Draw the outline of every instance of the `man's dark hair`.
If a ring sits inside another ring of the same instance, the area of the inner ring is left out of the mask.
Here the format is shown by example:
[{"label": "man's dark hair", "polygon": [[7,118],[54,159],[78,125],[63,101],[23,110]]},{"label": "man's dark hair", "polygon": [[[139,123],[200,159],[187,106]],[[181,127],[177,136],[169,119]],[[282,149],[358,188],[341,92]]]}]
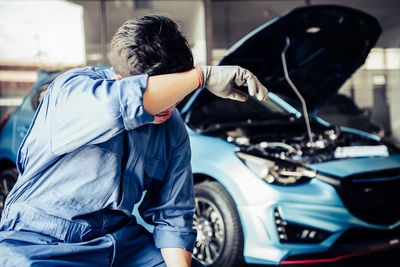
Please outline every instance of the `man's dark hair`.
[{"label": "man's dark hair", "polygon": [[176,23],[169,18],[157,15],[150,15],[136,19],[128,20],[118,29],[113,38],[111,44],[111,61],[116,73],[122,75],[123,77],[141,74],[155,75],[186,71],[193,68],[193,57],[187,41],[180,32]]}]

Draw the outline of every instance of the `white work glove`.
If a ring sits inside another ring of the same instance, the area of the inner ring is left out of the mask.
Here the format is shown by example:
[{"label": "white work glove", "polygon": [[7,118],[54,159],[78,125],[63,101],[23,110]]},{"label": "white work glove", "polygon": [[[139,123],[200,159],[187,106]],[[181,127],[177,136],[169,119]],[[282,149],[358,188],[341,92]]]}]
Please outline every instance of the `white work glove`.
[{"label": "white work glove", "polygon": [[205,87],[211,92],[217,96],[224,98],[227,98],[240,101],[247,101],[248,95],[234,87],[247,86],[248,88],[249,95],[254,96],[260,101],[266,101],[268,98],[268,91],[259,81],[256,76],[246,69],[238,66],[197,66],[201,76],[201,88]]}]

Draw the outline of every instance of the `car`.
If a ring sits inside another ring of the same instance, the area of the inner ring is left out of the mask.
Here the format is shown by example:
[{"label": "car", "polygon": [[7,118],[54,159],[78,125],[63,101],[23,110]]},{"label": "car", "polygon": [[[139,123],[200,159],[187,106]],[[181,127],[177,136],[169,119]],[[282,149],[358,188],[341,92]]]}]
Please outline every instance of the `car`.
[{"label": "car", "polygon": [[[378,136],[353,128],[333,125],[316,116],[316,111],[335,95],[341,86],[364,62],[369,52],[378,39],[381,29],[376,19],[365,13],[348,7],[329,5],[316,5],[297,8],[261,26],[243,38],[229,50],[219,64],[224,65],[236,64],[251,70],[269,90],[269,102],[260,102],[251,96],[245,103],[216,97],[207,90],[197,90],[185,98],[178,107],[188,131],[192,150],[192,168],[195,187],[195,204],[194,226],[198,231],[193,256],[207,266],[233,266],[241,262],[272,265],[320,262],[327,262],[368,252],[395,247],[400,244],[400,150],[394,145],[384,141]],[[8,164],[5,171],[10,171],[22,136],[33,115],[32,102],[42,83],[37,83],[20,108],[12,115],[0,133],[0,159]],[[302,102],[301,111],[295,108],[277,94]]]},{"label": "car", "polygon": [[34,84],[32,89],[25,98],[22,104],[11,114],[6,114],[2,119],[0,127],[0,217],[4,206],[5,199],[17,180],[18,174],[15,163],[19,146],[28,130],[35,112],[47,88],[50,84],[61,72],[57,72],[39,71],[37,80]]}]

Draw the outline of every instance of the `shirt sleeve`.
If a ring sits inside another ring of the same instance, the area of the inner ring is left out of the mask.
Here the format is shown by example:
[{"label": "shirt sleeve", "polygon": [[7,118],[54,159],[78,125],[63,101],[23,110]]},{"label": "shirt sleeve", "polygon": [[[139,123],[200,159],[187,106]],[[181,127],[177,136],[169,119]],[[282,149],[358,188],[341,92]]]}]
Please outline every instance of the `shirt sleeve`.
[{"label": "shirt sleeve", "polygon": [[153,233],[155,244],[157,248],[169,248],[167,247],[182,248],[191,252],[195,244],[197,231],[193,227],[193,216],[195,209],[193,180],[190,163],[190,147],[188,135],[183,125],[182,125],[184,133],[177,148],[173,150],[171,160],[162,181],[154,180],[149,188],[141,205],[139,211],[142,217],[147,223],[155,225]]},{"label": "shirt sleeve", "polygon": [[141,126],[146,123],[150,123],[155,119],[143,108],[143,94],[147,86],[148,75],[141,75],[115,80],[105,78],[100,71],[93,68],[87,68],[70,71],[58,77],[50,87],[48,95],[49,99],[48,114],[48,118],[50,119],[51,143],[52,152],[58,155],[70,152],[84,145],[100,143],[108,140],[123,130],[130,130]]}]

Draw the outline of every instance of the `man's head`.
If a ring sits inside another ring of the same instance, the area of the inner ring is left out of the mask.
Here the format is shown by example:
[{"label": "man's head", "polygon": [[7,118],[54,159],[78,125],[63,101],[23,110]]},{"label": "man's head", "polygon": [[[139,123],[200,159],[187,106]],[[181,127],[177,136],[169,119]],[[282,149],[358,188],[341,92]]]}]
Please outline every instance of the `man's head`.
[{"label": "man's head", "polygon": [[168,18],[157,15],[152,15],[126,21],[117,31],[114,36],[111,43],[111,57],[112,65],[116,73],[124,77],[135,75],[144,74],[154,75],[181,72],[189,70],[193,68],[193,57],[187,41],[182,35],[175,22]]}]

